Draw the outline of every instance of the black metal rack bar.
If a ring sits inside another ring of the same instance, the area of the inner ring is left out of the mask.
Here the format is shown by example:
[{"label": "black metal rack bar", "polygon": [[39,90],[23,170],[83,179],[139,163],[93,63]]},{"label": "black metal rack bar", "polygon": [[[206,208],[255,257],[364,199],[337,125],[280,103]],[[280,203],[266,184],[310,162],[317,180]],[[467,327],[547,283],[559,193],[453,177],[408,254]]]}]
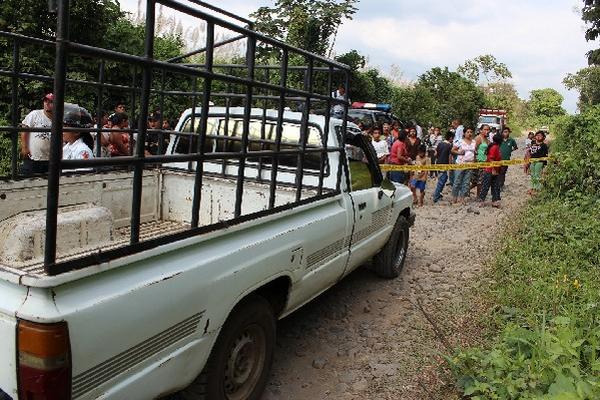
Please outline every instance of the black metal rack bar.
[{"label": "black metal rack bar", "polygon": [[[167,60],[165,61],[173,63],[177,62],[189,57],[205,52],[210,48],[207,47],[201,48]],[[234,37],[226,39],[217,43],[212,46],[212,49],[233,43],[237,41],[245,39],[245,35],[239,35]],[[206,67],[203,64],[202,67]]]},{"label": "black metal rack bar", "polygon": [[55,77],[54,86],[54,99],[49,163],[46,218],[46,230],[44,256],[44,267],[46,272],[50,273],[51,267],[56,261],[57,220],[58,216],[60,175],[61,171],[62,139],[62,133],[66,77],[69,33],[69,2],[65,0],[58,2],[58,17],[56,39]]},{"label": "black metal rack bar", "polygon": [[[12,102],[11,109],[11,119],[13,127],[17,127],[19,123],[18,86],[18,78],[20,58],[19,56],[20,52],[20,46],[19,42],[16,38],[13,43],[13,75],[11,81],[11,98]],[[18,131],[11,131],[11,175],[12,179],[16,179],[17,175],[17,166],[18,154],[17,156],[18,148]]]},{"label": "black metal rack bar", "polygon": [[[280,99],[279,99],[276,129],[276,152],[281,152],[281,145],[283,130],[285,103],[285,95],[287,88],[289,54],[287,49],[282,49],[282,60],[280,72]],[[273,160],[273,166],[271,174],[270,192],[269,201],[269,209],[273,209],[275,206],[276,197],[277,174],[279,162],[279,158],[277,155]]]},{"label": "black metal rack bar", "polygon": [[98,80],[100,84],[98,87],[97,97],[96,122],[97,126],[96,133],[96,157],[102,157],[102,133],[103,102],[102,102],[104,94],[104,88],[102,84],[104,80],[105,67],[105,63],[102,59],[99,64],[99,76]]},{"label": "black metal rack bar", "polygon": [[[300,147],[301,151],[298,155],[298,166],[296,176],[296,201],[300,201],[302,194],[302,187],[304,172],[304,166],[305,158],[303,153],[306,149],[307,142],[309,138],[309,119],[311,107],[311,100],[310,96],[306,96],[302,112],[302,116],[300,132]],[[313,58],[308,58],[308,68],[305,73],[305,78],[304,87],[305,91],[311,93],[313,86]]]},{"label": "black metal rack bar", "polygon": [[[234,217],[236,218],[240,217],[242,213],[243,191],[245,175],[245,166],[249,135],[250,131],[250,123],[254,86],[249,84],[246,88],[246,95],[244,107],[244,115],[241,150],[242,156],[240,159],[238,167],[238,175],[236,189],[235,206]],[[254,81],[255,68],[254,70],[256,47],[256,38],[248,36],[247,53],[248,79],[250,81]]]},{"label": "black metal rack bar", "polygon": [[[142,93],[140,103],[139,129],[135,152],[136,158],[134,170],[132,202],[131,210],[131,232],[130,243],[134,244],[139,242],[140,228],[140,220],[142,197],[142,183],[144,163],[143,162],[145,155],[144,148],[147,129],[148,111],[150,96],[150,90],[152,83],[152,67],[148,64],[143,70]],[[155,0],[148,0],[146,9],[145,36],[145,57],[153,60],[154,48],[155,8]]]},{"label": "black metal rack bar", "polygon": [[[200,129],[197,148],[197,152],[200,156],[196,164],[195,181],[193,195],[191,223],[192,228],[197,228],[199,224],[202,193],[204,151],[206,140],[210,95],[213,81],[209,78],[205,78],[201,112]],[[212,72],[214,36],[215,35],[214,24],[208,21],[206,32],[206,44],[207,49],[206,58],[207,72]]]},{"label": "black metal rack bar", "polygon": [[[334,196],[340,193],[343,167],[347,169],[342,133],[340,146],[328,146],[333,124],[329,112],[334,105],[342,104],[347,112],[348,102],[330,97],[333,82],[338,73],[348,85],[348,69],[345,65],[291,46],[253,31],[251,22],[198,0],[146,0],[144,56],[127,54],[69,40],[69,0],[58,0],[58,25],[55,42],[1,31],[0,37],[13,42],[13,68],[0,69],[0,77],[8,77],[12,83],[11,126],[0,126],[0,131],[11,134],[11,179],[27,179],[18,172],[18,132],[51,132],[51,153],[49,161],[44,269],[47,274],[54,275],[122,257],[155,247]],[[132,189],[129,242],[115,249],[98,251],[68,260],[57,258],[56,248],[61,174],[76,175],[103,174],[111,168],[133,177]],[[148,169],[181,170],[175,163],[187,163],[193,180],[190,226],[175,234],[165,234],[149,239],[140,234],[144,173]],[[206,24],[207,35],[204,48],[165,61],[154,57],[154,24],[157,3],[184,13]],[[130,137],[129,156],[101,158],[102,133],[115,131],[102,126],[103,104],[116,93],[130,100],[130,121],[137,120],[137,126],[117,131]],[[23,81],[53,82],[55,99],[52,128],[20,128],[19,83]],[[235,183],[234,218],[207,226],[200,225],[204,177],[218,175],[223,176]],[[80,85],[92,94],[97,116],[97,126],[86,128],[62,127],[66,85]],[[90,132],[96,134],[96,159],[62,160],[62,132]],[[43,75],[20,64],[24,46],[53,47],[56,56],[54,76]],[[244,213],[244,191],[247,180],[268,186],[268,205],[260,212]],[[246,62],[242,64],[215,64],[214,49],[237,40],[246,40]],[[176,103],[193,107],[178,129],[162,129],[167,96],[175,96]],[[72,56],[90,57],[99,67],[86,77],[67,78],[68,63]],[[258,45],[270,47],[277,55],[278,65],[258,65]],[[111,82],[110,62],[130,69],[132,77],[124,82]],[[161,112],[159,130],[147,127],[151,101],[157,101]],[[183,154],[172,151],[165,155],[164,139],[167,135],[183,142]],[[295,200],[278,207],[278,189],[284,187],[295,192]],[[215,42],[216,27],[223,27],[237,33],[235,37]],[[204,53],[204,64],[183,64],[178,62],[198,53]],[[240,26],[191,6],[196,5],[248,25]],[[317,103],[327,107],[318,125],[312,120]],[[328,163],[329,155],[338,155],[337,177]],[[158,137],[158,152],[146,153],[145,146]],[[315,146],[310,133],[320,133],[321,143]],[[224,105],[224,110],[211,109],[211,100]],[[294,79],[304,72],[304,85],[296,85]],[[318,74],[327,73],[327,86],[322,94],[324,84]],[[300,59],[305,60],[305,65],[291,65],[291,61]],[[288,107],[301,110],[301,114],[292,114]],[[345,131],[347,123],[341,121],[341,132]],[[288,126],[294,137],[293,142],[288,135]],[[277,73],[279,82],[270,82]],[[205,163],[212,165],[207,173]]]}]

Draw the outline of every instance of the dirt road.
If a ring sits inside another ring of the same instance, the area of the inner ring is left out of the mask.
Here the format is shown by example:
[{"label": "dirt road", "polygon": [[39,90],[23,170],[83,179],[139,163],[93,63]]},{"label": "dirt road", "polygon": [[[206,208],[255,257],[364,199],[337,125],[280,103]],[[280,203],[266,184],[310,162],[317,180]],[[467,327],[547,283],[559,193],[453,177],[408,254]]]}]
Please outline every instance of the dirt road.
[{"label": "dirt road", "polygon": [[[444,386],[451,380],[438,373],[439,353],[445,351],[440,336],[453,344],[453,333],[467,328],[455,320],[453,310],[460,310],[469,287],[480,278],[490,253],[490,245],[501,232],[503,219],[512,217],[526,202],[528,180],[521,167],[511,167],[503,195],[503,209],[481,208],[474,203],[463,206],[454,206],[442,201],[441,205],[433,205],[430,196],[435,179],[428,183],[428,204],[417,211],[417,222],[412,230],[407,262],[401,277],[390,281],[379,279],[366,268],[360,269],[341,282],[337,286],[279,324],[278,342],[272,376],[263,400],[378,399],[453,399],[451,390]],[[436,335],[426,315],[437,324],[444,334]]]}]

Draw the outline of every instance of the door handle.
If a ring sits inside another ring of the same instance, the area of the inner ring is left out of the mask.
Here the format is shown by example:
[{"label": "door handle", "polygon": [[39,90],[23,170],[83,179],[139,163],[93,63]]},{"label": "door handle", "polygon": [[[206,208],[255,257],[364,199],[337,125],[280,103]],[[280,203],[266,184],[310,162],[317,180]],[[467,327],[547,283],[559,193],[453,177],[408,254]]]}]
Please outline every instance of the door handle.
[{"label": "door handle", "polygon": [[367,204],[365,203],[367,202],[362,202],[364,203],[360,203],[358,206],[360,212],[361,211],[365,209]]},{"label": "door handle", "polygon": [[380,190],[378,193],[378,199],[381,200],[383,198],[384,194],[383,190]]}]

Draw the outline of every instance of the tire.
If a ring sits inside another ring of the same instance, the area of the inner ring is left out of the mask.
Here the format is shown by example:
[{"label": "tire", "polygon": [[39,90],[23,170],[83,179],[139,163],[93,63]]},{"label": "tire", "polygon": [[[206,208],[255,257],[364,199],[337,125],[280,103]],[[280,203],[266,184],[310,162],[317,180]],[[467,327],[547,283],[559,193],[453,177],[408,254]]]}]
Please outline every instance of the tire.
[{"label": "tire", "polygon": [[179,393],[181,399],[188,400],[258,400],[265,388],[271,368],[276,337],[276,320],[271,306],[267,300],[260,296],[251,295],[233,309],[228,319],[223,326],[203,371],[190,386]]},{"label": "tire", "polygon": [[380,252],[373,258],[373,269],[378,276],[388,279],[392,279],[399,276],[405,264],[407,251],[409,240],[409,224],[407,220],[404,216],[399,216],[388,241]]}]

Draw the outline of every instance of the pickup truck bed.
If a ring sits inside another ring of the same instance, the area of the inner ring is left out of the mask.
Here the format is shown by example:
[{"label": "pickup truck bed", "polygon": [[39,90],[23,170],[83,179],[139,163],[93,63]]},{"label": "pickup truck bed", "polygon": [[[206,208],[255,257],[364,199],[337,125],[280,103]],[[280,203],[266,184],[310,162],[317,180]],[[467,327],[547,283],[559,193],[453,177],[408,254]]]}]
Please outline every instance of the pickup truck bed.
[{"label": "pickup truck bed", "polygon": [[[62,261],[92,253],[100,249],[104,251],[128,244],[130,234],[131,174],[127,172],[107,172],[90,175],[72,175],[62,179],[60,189],[61,206],[58,221],[57,260]],[[45,207],[46,181],[40,179],[27,182],[0,183],[0,233],[0,268],[21,275],[44,276],[43,259],[43,232],[45,225]],[[193,172],[157,168],[144,173],[140,237],[142,241],[182,231],[189,229],[194,176]],[[202,188],[202,199],[200,211],[200,226],[205,226],[232,219],[234,211],[235,181],[231,179],[206,176]],[[248,182],[244,187],[243,215],[259,212],[268,209],[268,184]],[[295,201],[295,189],[277,185],[276,207]],[[314,196],[314,192],[304,189],[304,196]]]}]

